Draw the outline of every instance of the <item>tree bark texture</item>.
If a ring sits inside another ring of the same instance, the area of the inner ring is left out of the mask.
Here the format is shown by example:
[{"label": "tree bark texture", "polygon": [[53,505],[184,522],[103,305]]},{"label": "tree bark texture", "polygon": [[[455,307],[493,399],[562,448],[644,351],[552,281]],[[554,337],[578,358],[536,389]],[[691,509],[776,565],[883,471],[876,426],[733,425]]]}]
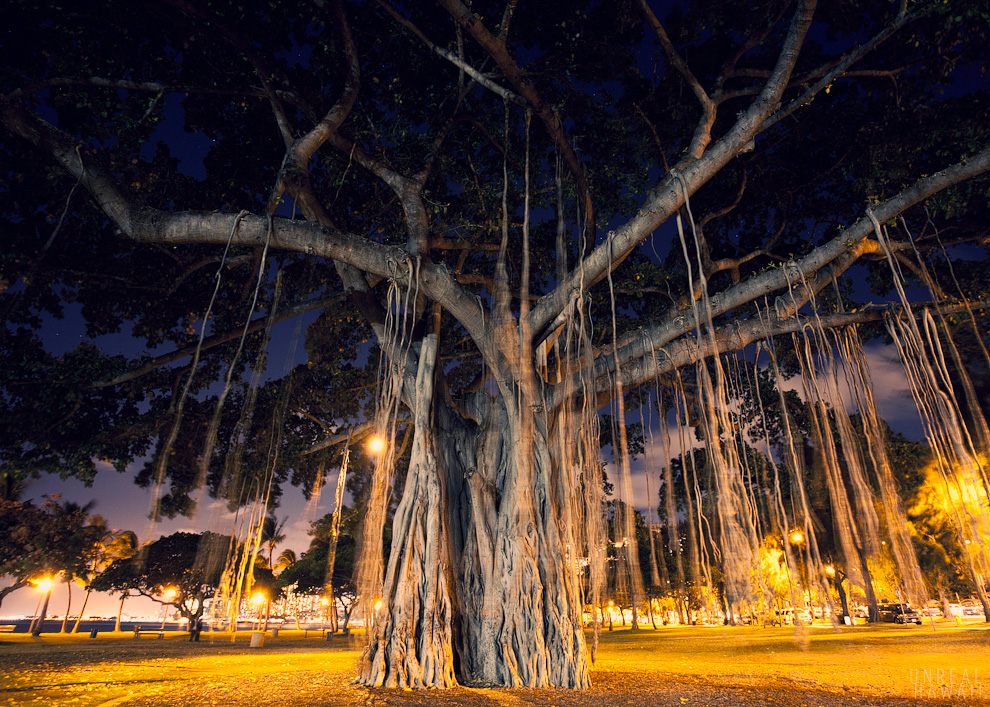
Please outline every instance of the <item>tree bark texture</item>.
[{"label": "tree bark texture", "polygon": [[475,413],[478,425],[448,409],[439,426],[445,442],[440,448],[441,460],[448,476],[450,537],[456,575],[455,654],[459,679],[466,684],[580,688],[588,686],[588,666],[574,553],[568,545],[564,513],[569,496],[566,481],[549,452],[546,426],[540,415],[531,415],[527,426],[513,399],[506,405],[506,397],[491,399],[480,393]]},{"label": "tree bark texture", "polygon": [[362,660],[358,682],[370,686],[403,687],[450,687],[456,684],[580,688],[587,687],[589,666],[583,630],[582,611],[575,561],[563,515],[569,498],[566,478],[559,473],[548,446],[546,425],[538,414],[519,415],[517,402],[476,393],[475,407],[465,413],[434,402],[434,420],[429,417],[431,389],[423,370],[432,370],[435,345],[425,346],[417,377],[416,424],[410,470],[393,526],[393,543],[379,608],[374,614],[371,638]]},{"label": "tree bark texture", "polygon": [[563,513],[567,498],[560,473],[549,453],[546,426],[537,414],[528,430],[519,415],[506,407],[502,399],[496,400],[480,433],[476,471],[467,478],[465,491],[470,503],[470,532],[465,537],[459,581],[459,593],[463,610],[461,631],[462,675],[467,682],[510,686],[582,688],[588,686],[588,667],[573,552],[567,546]]}]

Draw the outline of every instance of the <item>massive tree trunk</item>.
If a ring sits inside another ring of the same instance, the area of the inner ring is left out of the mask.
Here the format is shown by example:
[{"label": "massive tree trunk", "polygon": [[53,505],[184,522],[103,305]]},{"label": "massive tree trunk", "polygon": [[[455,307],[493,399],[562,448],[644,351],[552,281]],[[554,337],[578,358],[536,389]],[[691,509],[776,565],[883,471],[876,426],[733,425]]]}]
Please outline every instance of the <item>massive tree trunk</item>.
[{"label": "massive tree trunk", "polygon": [[573,544],[568,541],[565,517],[568,495],[565,481],[549,451],[547,426],[539,414],[519,414],[525,408],[503,397],[493,401],[478,432],[475,467],[467,470],[458,505],[464,530],[459,577],[461,679],[467,682],[513,686],[579,688],[588,685],[588,668]]},{"label": "massive tree trunk", "polygon": [[429,336],[422,349],[416,386],[414,445],[404,493],[393,522],[393,542],[379,608],[374,611],[369,643],[362,660],[359,681],[369,686],[448,687],[461,683],[511,686],[580,688],[588,685],[588,667],[575,560],[564,517],[569,499],[566,484],[551,456],[546,422],[517,396],[495,398],[478,393],[465,411],[431,399],[435,343]]}]

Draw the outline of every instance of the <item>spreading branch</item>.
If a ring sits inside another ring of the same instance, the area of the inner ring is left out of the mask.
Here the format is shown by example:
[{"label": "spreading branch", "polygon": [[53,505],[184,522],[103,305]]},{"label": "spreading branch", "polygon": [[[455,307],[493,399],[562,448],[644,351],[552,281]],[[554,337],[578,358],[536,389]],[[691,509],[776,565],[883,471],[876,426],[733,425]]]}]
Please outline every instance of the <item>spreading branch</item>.
[{"label": "spreading branch", "polygon": [[[778,303],[775,320],[781,322],[795,318],[798,311],[821,289],[862,257],[879,251],[881,245],[869,237],[875,232],[873,218],[882,223],[893,219],[912,206],[953,185],[990,171],[990,146],[976,155],[917,182],[881,204],[872,207],[867,214],[835,238],[815,248],[804,257],[757,275],[710,296],[711,318],[715,318],[777,291],[790,291],[789,295]],[[669,345],[684,346],[679,340],[695,328],[697,324],[687,310],[673,309],[655,325],[629,335],[619,346],[615,356],[610,353],[598,356],[595,361],[595,378],[603,381],[614,374],[616,364],[625,373],[627,365],[639,365],[637,361]],[[557,384],[562,391],[574,383]]]},{"label": "spreading branch", "polygon": [[[409,253],[403,248],[379,244],[362,237],[313,222],[245,215],[241,216],[216,212],[169,212],[135,205],[93,161],[85,165],[76,151],[76,141],[18,103],[0,96],[0,123],[50,155],[61,167],[80,180],[103,211],[124,235],[138,242],[175,244],[194,243],[224,245],[229,241],[235,245],[258,247],[269,241],[270,249],[293,251],[334,260],[340,270],[345,266],[354,276],[344,279],[345,288],[351,296],[360,295],[375,308],[369,315],[366,308],[361,310],[373,327],[380,323],[379,306],[371,293],[364,273],[394,279],[406,287],[410,286],[413,273]],[[423,262],[416,270],[419,276],[417,287],[427,296],[443,305],[465,328],[483,352],[492,351],[486,314],[473,295],[460,287],[445,267]]]},{"label": "spreading branch", "polygon": [[[883,307],[863,309],[855,312],[843,312],[813,317],[796,316],[781,320],[771,317],[754,317],[717,330],[714,337],[703,337],[700,341],[693,337],[684,337],[657,351],[656,356],[650,355],[624,365],[621,371],[623,385],[628,389],[650,381],[658,377],[715,355],[739,351],[756,342],[779,335],[799,332],[809,326],[820,326],[827,329],[880,321],[889,313],[904,315],[908,312],[901,304],[891,304]],[[967,306],[963,304],[953,305],[932,302],[911,305],[918,316],[927,308],[937,308],[944,313],[965,312]],[[607,377],[598,379],[597,390],[603,395],[608,395],[610,383]],[[990,302],[968,303],[972,309],[984,309],[990,306]]]},{"label": "spreading branch", "polygon": [[702,108],[702,114],[686,152],[692,159],[699,159],[711,140],[711,132],[716,116],[716,104],[709,96],[686,62],[674,46],[665,30],[646,0],[640,0],[639,4],[648,24],[655,34],[672,66],[679,72],[694,94]]},{"label": "spreading branch", "polygon": [[760,93],[747,110],[742,112],[733,127],[713,144],[700,159],[683,159],[645,199],[636,216],[619,228],[611,232],[554,290],[542,297],[531,313],[531,330],[535,335],[535,344],[539,343],[562,323],[564,309],[570,305],[577,293],[584,291],[603,278],[608,271],[615,268],[644,240],[683,205],[686,196],[694,193],[712,178],[731,160],[746,149],[776,109],[789,80],[812,20],[816,5],[815,0],[806,0],[798,5],[771,75]]},{"label": "spreading branch", "polygon": [[465,73],[475,82],[496,94],[505,100],[521,106],[526,106],[525,100],[518,95],[496,83],[466,62],[462,57],[447,50],[435,44],[416,25],[396,11],[392,6],[383,0],[378,0],[378,4],[397,22],[420,40],[428,49],[449,62]]}]

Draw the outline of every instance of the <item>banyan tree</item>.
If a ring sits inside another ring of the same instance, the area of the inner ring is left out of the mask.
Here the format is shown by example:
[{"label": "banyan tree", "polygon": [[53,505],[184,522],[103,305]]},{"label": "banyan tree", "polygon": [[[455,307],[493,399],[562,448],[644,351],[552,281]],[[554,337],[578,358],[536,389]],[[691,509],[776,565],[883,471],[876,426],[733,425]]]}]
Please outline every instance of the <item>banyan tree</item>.
[{"label": "banyan tree", "polygon": [[[987,434],[972,368],[987,371],[983,302],[987,196],[986,10],[980,3],[699,3],[333,0],[270,3],[167,0],[154,6],[109,0],[100,8],[75,0],[58,5],[20,3],[2,49],[3,211],[4,466],[25,474],[43,470],[90,476],[103,459],[122,469],[139,459],[139,481],[157,488],[157,514],[192,513],[197,488],[241,505],[277,506],[282,483],[318,490],[342,447],[375,429],[388,443],[367,477],[358,584],[370,625],[358,677],[366,686],[586,686],[607,562],[622,565],[635,623],[647,575],[684,577],[718,591],[728,614],[760,599],[759,551],[770,535],[809,585],[826,586],[833,559],[857,586],[870,587],[870,560],[890,548],[902,591],[920,601],[928,590],[909,534],[871,378],[870,339],[896,347],[942,477],[979,493],[976,507],[949,507],[959,540],[972,547],[966,570],[984,603]],[[665,460],[647,499],[634,499],[628,428],[641,401],[682,437],[677,478]],[[660,507],[678,543],[676,560],[641,568],[632,509]],[[67,313],[80,321],[80,346],[55,345],[43,335],[47,321]],[[621,504],[604,504],[602,476],[606,469]],[[801,424],[791,419],[794,390],[803,403]]]}]

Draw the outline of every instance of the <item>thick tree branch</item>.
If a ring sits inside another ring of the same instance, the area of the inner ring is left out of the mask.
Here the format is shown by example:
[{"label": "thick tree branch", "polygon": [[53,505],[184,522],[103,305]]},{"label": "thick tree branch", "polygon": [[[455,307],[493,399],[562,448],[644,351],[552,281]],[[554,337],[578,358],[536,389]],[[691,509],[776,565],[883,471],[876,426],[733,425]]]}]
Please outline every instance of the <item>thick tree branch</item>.
[{"label": "thick tree branch", "polygon": [[486,251],[499,251],[499,244],[491,243],[478,243],[462,238],[455,238],[433,237],[430,242],[430,247],[434,249],[443,250],[463,250]]},{"label": "thick tree branch", "polygon": [[[658,376],[717,354],[739,351],[756,342],[774,336],[802,331],[806,327],[819,324],[826,329],[879,321],[889,312],[907,313],[901,304],[891,304],[881,307],[864,309],[856,312],[844,312],[812,317],[796,316],[781,320],[777,319],[754,317],[716,331],[714,345],[710,337],[702,337],[701,344],[695,337],[686,337],[671,343],[662,350],[657,349],[655,362],[651,354],[623,366],[621,373],[626,390],[654,379]],[[945,313],[964,312],[966,305],[946,305],[934,302],[913,305],[917,314],[926,308],[937,308]],[[970,307],[982,309],[990,307],[990,300],[970,303]],[[603,394],[609,389],[607,378],[599,380],[598,391]]]},{"label": "thick tree branch", "polygon": [[[86,166],[76,152],[76,143],[71,137],[42,120],[22,105],[0,97],[0,123],[53,157],[60,166],[77,178],[120,231],[134,240],[149,243],[198,243],[224,245],[230,240],[234,245],[263,246],[268,238],[268,218],[210,212],[168,212],[135,206],[117,187],[109,177],[93,165]],[[366,279],[359,271],[393,279],[407,287],[414,272],[406,249],[374,243],[365,238],[311,222],[273,218],[270,247],[333,259],[343,273],[345,289],[372,299]],[[444,266],[422,263],[418,269],[418,287],[422,293],[440,303],[463,325],[482,351],[491,351],[486,313],[475,297],[456,284],[452,275]],[[374,327],[377,321],[361,310]]]},{"label": "thick tree branch", "polygon": [[315,213],[324,210],[315,204],[305,203],[316,199],[310,181],[309,162],[313,155],[339,128],[354,107],[360,87],[360,68],[356,49],[342,0],[336,0],[333,4],[335,20],[339,27],[348,69],[340,98],[321,120],[304,136],[294,141],[287,150],[276,186],[269,204],[269,211],[274,212],[275,204],[282,189],[287,189],[297,200],[303,208]]},{"label": "thick tree branch", "polygon": [[[871,217],[882,223],[894,218],[908,208],[950,186],[990,171],[990,147],[972,157],[919,181],[880,205],[872,207],[868,215],[860,219],[839,236],[813,250],[805,257],[752,277],[710,297],[712,320],[772,292],[790,290],[791,294],[779,302],[777,307],[780,320],[792,317],[821,288],[863,256],[878,251],[879,244],[869,239],[875,230]],[[622,369],[653,351],[658,351],[695,328],[696,323],[688,310],[673,310],[657,324],[631,336],[619,349],[616,357],[609,352],[598,357],[595,362],[596,379],[613,371],[615,358]]]},{"label": "thick tree branch", "polygon": [[684,204],[685,192],[693,193],[714,176],[732,159],[742,152],[760,131],[764,123],[777,108],[782,94],[788,82],[815,11],[816,0],[805,0],[798,5],[781,49],[773,72],[759,95],[746,111],[742,112],[733,127],[698,159],[685,157],[654,191],[648,194],[637,215],[621,227],[609,233],[605,240],[570,273],[554,290],[543,297],[531,312],[531,330],[535,335],[536,345],[562,322],[562,314],[578,294],[603,278],[609,269],[614,269],[637,246]]}]

